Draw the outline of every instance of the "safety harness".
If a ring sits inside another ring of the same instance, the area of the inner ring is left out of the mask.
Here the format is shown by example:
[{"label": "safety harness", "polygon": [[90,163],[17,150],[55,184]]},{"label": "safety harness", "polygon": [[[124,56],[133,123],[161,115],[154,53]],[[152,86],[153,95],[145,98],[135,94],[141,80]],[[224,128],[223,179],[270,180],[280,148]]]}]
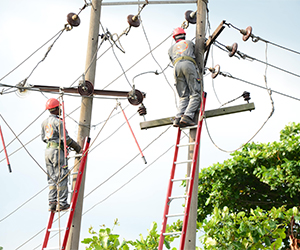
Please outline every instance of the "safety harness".
[{"label": "safety harness", "polygon": [[57,143],[53,141],[48,141],[47,146],[47,148],[52,148],[64,150],[64,146],[62,142],[60,145]]},{"label": "safety harness", "polygon": [[191,57],[187,56],[181,56],[183,57],[176,58],[173,63],[174,67],[178,61],[183,60],[188,60],[192,62],[196,65],[197,65],[195,60]]}]

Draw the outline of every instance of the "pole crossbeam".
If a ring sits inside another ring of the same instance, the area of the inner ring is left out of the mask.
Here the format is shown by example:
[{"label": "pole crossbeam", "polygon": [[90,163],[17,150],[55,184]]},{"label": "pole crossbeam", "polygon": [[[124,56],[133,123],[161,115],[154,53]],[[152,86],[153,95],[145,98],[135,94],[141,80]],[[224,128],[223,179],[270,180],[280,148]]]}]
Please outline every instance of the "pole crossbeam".
[{"label": "pole crossbeam", "polygon": [[[209,118],[214,117],[231,114],[247,111],[250,111],[255,109],[255,107],[254,103],[246,103],[248,104],[237,105],[235,106],[225,107],[217,109],[205,111],[205,118]],[[172,116],[170,117],[142,122],[140,123],[140,127],[142,130],[145,129],[153,128],[162,126],[171,125],[176,117]]]},{"label": "pole crossbeam", "polygon": [[148,3],[147,4],[190,4],[197,3],[197,0],[174,0],[172,1],[150,1],[147,3],[146,1],[136,1],[118,2],[102,2],[102,6],[110,6],[127,5],[136,5],[140,4],[140,5]]}]

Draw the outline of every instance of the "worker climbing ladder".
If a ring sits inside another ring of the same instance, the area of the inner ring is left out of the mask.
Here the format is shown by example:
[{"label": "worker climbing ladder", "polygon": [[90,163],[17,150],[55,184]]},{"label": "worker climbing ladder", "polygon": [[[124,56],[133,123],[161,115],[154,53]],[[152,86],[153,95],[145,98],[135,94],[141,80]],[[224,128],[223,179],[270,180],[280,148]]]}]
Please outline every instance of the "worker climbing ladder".
[{"label": "worker climbing ladder", "polygon": [[87,139],[80,163],[80,166],[78,171],[76,183],[74,189],[70,207],[69,212],[69,216],[67,222],[66,228],[62,229],[58,228],[59,229],[52,229],[53,220],[54,220],[55,213],[54,211],[50,211],[50,215],[46,230],[46,232],[42,247],[42,250],[51,249],[47,248],[48,242],[50,235],[51,232],[56,231],[65,231],[63,240],[61,248],[60,247],[54,248],[50,248],[53,249],[63,250],[66,249],[67,244],[71,226],[76,206],[80,188],[82,179],[87,159],[88,151],[89,150],[90,138],[87,138]]},{"label": "worker climbing ladder", "polygon": [[[180,245],[179,250],[184,250],[185,241],[187,230],[190,209],[192,198],[193,187],[196,176],[195,176],[200,144],[200,138],[202,127],[204,113],[206,100],[206,94],[207,93],[203,92],[202,100],[200,110],[199,118],[196,127],[197,128],[195,142],[182,145],[180,143],[181,130],[186,128],[178,128],[178,130],[172,167],[170,177],[164,211],[162,226],[160,237],[158,250],[162,250],[164,243],[164,239],[166,235],[181,235],[180,241]],[[169,217],[176,217],[179,216],[183,216],[183,220],[182,231],[178,232],[174,232],[166,233],[166,229],[167,221]],[[188,160],[183,162],[178,162],[177,160],[179,149],[180,147],[194,145],[194,148],[192,160]],[[190,176],[186,177],[187,178],[174,179],[176,169],[177,165],[183,163],[191,163],[191,167]],[[184,213],[174,214],[169,214],[169,209],[171,204],[174,199],[179,199],[181,198],[185,198],[185,209]],[[173,182],[183,181],[187,181],[187,191],[186,195],[178,196],[172,196]],[[186,127],[189,129],[196,128],[195,127]]]}]

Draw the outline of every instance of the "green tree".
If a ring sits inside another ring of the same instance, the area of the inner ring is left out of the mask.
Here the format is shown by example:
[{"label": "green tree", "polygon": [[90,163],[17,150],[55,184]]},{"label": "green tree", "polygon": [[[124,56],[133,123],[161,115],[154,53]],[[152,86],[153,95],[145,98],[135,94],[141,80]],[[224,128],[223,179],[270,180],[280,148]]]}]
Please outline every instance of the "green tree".
[{"label": "green tree", "polygon": [[[135,250],[158,250],[159,234],[157,231],[157,223],[153,222],[147,236],[145,237],[140,233],[140,239],[127,241],[126,242],[125,238],[121,244],[119,240],[119,235],[112,233],[114,227],[118,224],[118,220],[115,220],[114,225],[112,229],[108,228],[101,228],[98,233],[94,232],[92,227],[89,229],[89,233],[93,235],[91,238],[86,238],[80,242],[90,245],[85,249],[90,250],[129,250],[129,246],[133,246]],[[176,250],[176,248],[171,248],[170,243],[177,237],[165,236],[164,244],[167,249]],[[180,221],[170,226],[167,226],[167,232],[171,232],[178,228]],[[102,226],[105,227],[105,225]]]},{"label": "green tree", "polygon": [[[198,204],[198,222],[202,225],[214,225],[209,223],[205,218],[210,218],[212,224],[219,211],[226,207],[231,215],[238,219],[243,213],[243,218],[257,223],[261,223],[273,221],[280,228],[269,238],[271,242],[275,242],[277,238],[285,239],[284,246],[288,245],[286,238],[280,230],[284,228],[286,234],[289,216],[284,216],[273,218],[276,210],[287,210],[300,205],[300,124],[291,123],[280,132],[280,141],[269,143],[250,143],[244,146],[241,151],[237,151],[231,154],[232,158],[227,160],[222,163],[217,163],[210,167],[202,170],[199,175]],[[221,230],[225,233],[233,233],[234,230],[240,229],[242,221],[237,219],[223,220]],[[217,241],[217,233],[212,235],[213,229],[209,230],[206,226],[206,233],[211,234],[210,238]],[[253,212],[257,210],[268,217],[257,217]],[[297,232],[297,226],[292,229]],[[245,233],[245,239],[250,236]],[[278,249],[279,243],[278,243],[274,249]],[[270,249],[261,247],[256,249]],[[220,227],[217,222],[215,226]],[[268,242],[261,245],[266,246]]]}]

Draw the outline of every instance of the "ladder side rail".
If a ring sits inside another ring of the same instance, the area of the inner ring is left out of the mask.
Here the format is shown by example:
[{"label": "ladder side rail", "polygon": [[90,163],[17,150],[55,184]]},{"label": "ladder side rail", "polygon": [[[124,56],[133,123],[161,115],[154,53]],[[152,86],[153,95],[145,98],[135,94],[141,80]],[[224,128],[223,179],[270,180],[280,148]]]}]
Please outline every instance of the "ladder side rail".
[{"label": "ladder side rail", "polygon": [[180,143],[181,130],[182,129],[178,128],[177,137],[175,147],[175,151],[173,161],[168,188],[167,194],[166,197],[164,212],[163,216],[162,227],[159,242],[158,250],[162,250],[163,249],[164,239],[165,236],[162,234],[164,234],[166,230],[167,220],[167,215],[169,211],[170,203],[169,197],[171,196],[173,186],[173,182],[172,179],[174,179],[176,165],[175,162],[177,161],[179,146],[178,148],[179,141]]},{"label": "ladder side rail", "polygon": [[46,230],[46,232],[44,240],[42,247],[42,250],[47,247],[49,239],[50,233],[49,228],[50,230],[52,226],[55,213],[56,212],[50,211],[50,214],[48,224]]},{"label": "ladder side rail", "polygon": [[70,213],[67,224],[64,238],[62,246],[61,250],[62,249],[66,249],[66,245],[68,240],[71,225],[75,211],[76,206],[80,188],[83,174],[85,167],[87,159],[90,142],[90,138],[87,138],[87,139],[84,151],[83,152],[83,157],[80,163],[80,166],[78,172],[79,177],[77,177],[76,183],[74,189],[72,200],[71,202]]},{"label": "ladder side rail", "polygon": [[183,221],[182,232],[180,241],[180,245],[179,249],[182,250],[184,249],[187,228],[189,217],[189,215],[191,203],[192,198],[193,188],[195,177],[196,167],[198,158],[200,143],[200,138],[202,129],[203,119],[201,119],[204,113],[206,100],[206,94],[207,93],[203,92],[203,101],[201,104],[200,113],[198,123],[198,127],[196,135],[195,148],[194,146],[193,160],[190,179],[188,190],[188,196],[186,204],[185,213],[185,215]]}]

